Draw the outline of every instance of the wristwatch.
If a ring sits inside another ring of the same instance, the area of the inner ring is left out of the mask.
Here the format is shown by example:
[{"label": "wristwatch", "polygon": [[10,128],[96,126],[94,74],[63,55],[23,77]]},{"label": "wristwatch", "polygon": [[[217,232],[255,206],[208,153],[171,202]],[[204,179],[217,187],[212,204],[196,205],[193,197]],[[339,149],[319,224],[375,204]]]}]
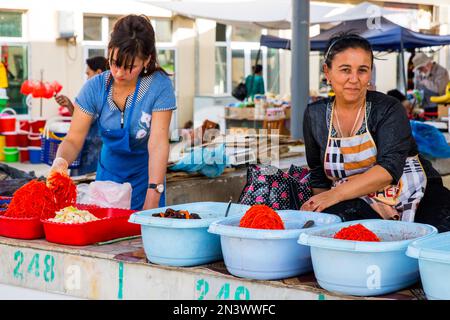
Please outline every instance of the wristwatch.
[{"label": "wristwatch", "polygon": [[150,183],[148,186],[149,189],[154,189],[159,193],[163,193],[164,191],[164,184],[158,184]]}]

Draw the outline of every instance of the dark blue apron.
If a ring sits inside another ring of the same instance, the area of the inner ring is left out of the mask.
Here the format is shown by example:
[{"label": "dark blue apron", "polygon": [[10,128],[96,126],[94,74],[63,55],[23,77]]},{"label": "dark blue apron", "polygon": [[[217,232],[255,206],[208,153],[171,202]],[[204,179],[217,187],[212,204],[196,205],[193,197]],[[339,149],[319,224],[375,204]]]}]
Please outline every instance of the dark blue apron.
[{"label": "dark blue apron", "polygon": [[[131,209],[141,210],[144,204],[147,192],[148,184],[148,149],[143,149],[131,150],[130,145],[130,124],[133,110],[135,106],[140,85],[141,79],[139,77],[130,107],[124,109],[124,114],[125,120],[124,127],[120,129],[106,129],[102,127],[99,115],[98,120],[99,130],[103,143],[97,168],[96,180],[103,181],[113,181],[119,183],[129,182],[132,186],[132,190]],[[110,108],[107,104],[107,98],[112,85],[113,79],[111,78],[104,93],[102,108]],[[159,207],[165,206],[165,191],[160,198]]]}]

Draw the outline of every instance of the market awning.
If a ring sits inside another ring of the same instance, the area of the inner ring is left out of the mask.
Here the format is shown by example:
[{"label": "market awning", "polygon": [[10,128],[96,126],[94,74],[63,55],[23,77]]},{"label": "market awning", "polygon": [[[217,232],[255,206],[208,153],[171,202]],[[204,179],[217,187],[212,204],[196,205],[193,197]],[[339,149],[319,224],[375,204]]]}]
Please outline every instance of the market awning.
[{"label": "market awning", "polygon": [[[352,31],[366,38],[371,44],[373,49],[377,51],[400,50],[403,43],[403,48],[417,48],[435,46],[450,45],[450,35],[432,35],[416,32],[398,25],[383,17],[378,20],[369,21],[366,19],[362,19],[343,22],[335,27],[325,31],[311,39],[311,51],[324,51],[330,38],[336,34]],[[260,42],[262,46],[266,46],[272,48],[290,49],[290,40],[272,36],[263,35]]]},{"label": "market awning", "polygon": [[[224,24],[235,25],[246,25],[250,24],[258,27],[274,29],[291,29],[292,11],[291,0],[222,0],[204,0],[194,1],[190,0],[178,1],[164,1],[140,0],[140,1],[186,16],[193,18],[200,18],[213,20]],[[314,2],[310,2],[310,24],[320,23],[322,18],[338,14],[349,7],[347,5],[315,2]]]},{"label": "market awning", "polygon": [[363,2],[355,6],[348,8],[344,11],[340,13],[329,12],[330,14],[320,17],[316,20],[320,23],[327,23],[347,21],[351,20],[366,19],[372,19],[393,14],[397,14],[402,11],[391,9],[387,9],[374,4],[369,2]]}]

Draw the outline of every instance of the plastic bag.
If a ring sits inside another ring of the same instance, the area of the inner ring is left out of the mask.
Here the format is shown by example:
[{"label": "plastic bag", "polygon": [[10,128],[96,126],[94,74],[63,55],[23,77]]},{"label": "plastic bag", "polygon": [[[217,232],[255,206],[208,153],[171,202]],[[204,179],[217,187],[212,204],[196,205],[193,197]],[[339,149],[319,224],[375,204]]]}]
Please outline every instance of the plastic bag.
[{"label": "plastic bag", "polygon": [[218,147],[214,148],[200,147],[195,149],[186,155],[179,161],[173,166],[169,168],[172,171],[182,171],[191,173],[194,172],[198,172],[210,178],[213,178],[219,176],[223,173],[228,162],[228,158],[225,153],[225,145],[221,143]]},{"label": "plastic bag", "polygon": [[130,209],[131,205],[131,200],[132,188],[130,183],[124,183],[122,184],[111,181],[95,181],[90,184],[79,184],[77,187],[77,203],[84,204],[89,204],[109,208],[115,208]]},{"label": "plastic bag", "polygon": [[421,122],[417,121],[410,121],[413,136],[417,144],[419,152],[423,155],[430,158],[450,158],[450,147],[447,142],[444,135],[435,127],[431,125]]}]

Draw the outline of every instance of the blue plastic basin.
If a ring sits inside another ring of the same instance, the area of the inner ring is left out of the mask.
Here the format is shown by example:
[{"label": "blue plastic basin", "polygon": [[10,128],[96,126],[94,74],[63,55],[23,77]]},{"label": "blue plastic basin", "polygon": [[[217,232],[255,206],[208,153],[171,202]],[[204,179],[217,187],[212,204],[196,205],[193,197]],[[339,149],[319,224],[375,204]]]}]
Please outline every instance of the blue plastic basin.
[{"label": "blue plastic basin", "polygon": [[428,238],[415,241],[410,244],[407,249],[406,254],[410,257],[418,259],[420,275],[424,291],[428,299],[436,300],[439,299],[450,300],[450,232],[447,232],[435,235]]},{"label": "blue plastic basin", "polygon": [[[141,224],[142,238],[145,252],[148,260],[153,263],[171,266],[193,266],[208,263],[222,259],[222,255],[219,236],[207,232],[209,225],[214,221],[224,216],[228,203],[214,202],[197,202],[177,205],[137,212],[130,216],[129,222]],[[202,219],[176,219],[170,218],[152,217],[152,214],[163,212],[168,208],[176,210],[187,210],[191,213],[197,213]],[[244,205],[232,204],[229,213],[230,217],[237,214],[243,214],[250,207]]]},{"label": "blue plastic basin", "polygon": [[242,215],[223,219],[212,223],[208,231],[220,236],[224,262],[229,272],[235,276],[252,279],[267,280],[281,279],[295,276],[312,270],[309,247],[297,245],[297,240],[301,229],[307,220],[313,220],[316,226],[341,222],[339,216],[322,213],[288,210],[277,211],[285,225],[286,230],[264,230],[238,227]]},{"label": "blue plastic basin", "polygon": [[[361,220],[345,222],[331,226],[320,227],[313,230],[304,229],[301,233],[297,243],[311,247],[311,255],[315,276],[320,286],[327,290],[349,295],[364,296],[375,296],[390,293],[414,284],[419,278],[418,261],[409,257],[405,253],[409,244],[417,239],[424,238],[437,233],[437,229],[430,225],[398,221],[373,219],[375,220]],[[369,242],[332,239],[336,232],[341,228],[360,223],[376,234],[382,242]]]}]

